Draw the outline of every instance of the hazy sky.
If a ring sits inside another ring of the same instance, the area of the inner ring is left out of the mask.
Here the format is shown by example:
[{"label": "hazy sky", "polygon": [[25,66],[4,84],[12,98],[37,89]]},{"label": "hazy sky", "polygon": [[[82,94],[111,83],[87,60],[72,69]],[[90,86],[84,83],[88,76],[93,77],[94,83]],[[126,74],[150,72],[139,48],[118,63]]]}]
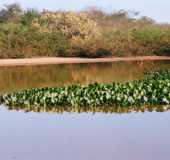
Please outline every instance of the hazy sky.
[{"label": "hazy sky", "polygon": [[65,10],[80,10],[90,6],[96,6],[109,10],[109,11],[114,10],[121,10],[119,9],[132,10],[139,11],[142,15],[151,17],[157,21],[160,22],[169,22],[170,24],[170,0],[0,0],[0,6],[1,8],[4,4],[8,4],[16,2],[20,3],[23,8],[35,8],[39,10],[43,9],[56,10],[60,9]]}]

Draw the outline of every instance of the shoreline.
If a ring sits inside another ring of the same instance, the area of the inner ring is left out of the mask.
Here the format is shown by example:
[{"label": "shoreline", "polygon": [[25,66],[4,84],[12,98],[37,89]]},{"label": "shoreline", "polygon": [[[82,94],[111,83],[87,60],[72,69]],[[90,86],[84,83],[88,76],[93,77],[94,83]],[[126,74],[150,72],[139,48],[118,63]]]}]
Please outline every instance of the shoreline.
[{"label": "shoreline", "polygon": [[51,57],[33,58],[13,59],[0,59],[0,67],[20,66],[27,66],[40,65],[65,64],[73,64],[90,63],[102,63],[119,62],[136,61],[160,61],[165,60],[170,61],[170,57],[166,56],[141,56],[137,57],[118,57],[100,58],[88,58],[70,57]]}]

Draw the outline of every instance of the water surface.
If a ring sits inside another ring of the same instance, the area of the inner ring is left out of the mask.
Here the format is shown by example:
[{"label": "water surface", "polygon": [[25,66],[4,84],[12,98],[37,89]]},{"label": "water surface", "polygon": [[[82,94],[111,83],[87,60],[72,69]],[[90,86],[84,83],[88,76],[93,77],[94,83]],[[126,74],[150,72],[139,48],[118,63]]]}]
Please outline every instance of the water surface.
[{"label": "water surface", "polygon": [[[93,108],[78,110],[66,108],[55,110],[52,108],[43,108],[41,109],[29,107],[25,108],[19,107],[8,107],[0,106],[0,160],[56,160],[166,160],[170,159],[170,112],[159,108],[156,113],[152,108],[148,109],[153,112],[145,112],[145,107],[140,108],[137,113],[125,113],[132,110],[116,108],[107,108],[103,107],[94,109]],[[9,92],[30,88],[51,87],[75,84],[81,84],[85,85],[96,82],[108,83],[113,82],[124,82],[143,78],[145,72],[170,68],[170,62],[156,62],[151,61],[147,62],[122,62],[95,64],[54,65],[21,67],[0,67],[0,93]]]},{"label": "water surface", "polygon": [[1,126],[0,139],[0,159],[5,160],[48,160],[46,159],[55,160],[105,160],[103,159],[112,160],[166,160],[170,159],[170,126],[169,128],[170,120],[170,112],[166,112],[162,113],[154,112],[122,114],[110,114],[98,113],[94,114],[90,113],[65,113],[61,114],[43,113],[37,113],[31,112],[27,113],[20,111],[10,111],[1,106],[0,109],[0,122]]},{"label": "water surface", "polygon": [[145,72],[158,70],[170,68],[170,61],[147,61],[143,62],[119,62],[109,63],[87,64],[76,64],[54,65],[37,66],[15,67],[0,67],[0,92],[9,92],[16,91],[24,89],[33,88],[52,87],[68,85],[75,84],[81,84],[86,85],[90,83],[94,83],[97,82],[101,83],[120,82],[130,81],[143,78]]}]

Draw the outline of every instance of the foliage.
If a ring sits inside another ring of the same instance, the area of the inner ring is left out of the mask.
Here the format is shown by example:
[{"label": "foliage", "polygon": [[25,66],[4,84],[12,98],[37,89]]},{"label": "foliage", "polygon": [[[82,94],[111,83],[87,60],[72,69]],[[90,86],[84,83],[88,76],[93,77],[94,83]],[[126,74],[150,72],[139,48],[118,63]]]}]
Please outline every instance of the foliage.
[{"label": "foliage", "polygon": [[7,57],[16,58],[26,57],[41,56],[50,56],[65,55],[66,51],[69,47],[69,43],[67,39],[61,32],[49,33],[42,33],[33,29],[25,27],[25,26],[19,24],[15,24],[9,23],[11,24],[5,24],[0,26],[0,57],[3,58],[9,58]]},{"label": "foliage", "polygon": [[86,86],[73,85],[73,86],[53,88],[47,88],[26,90],[10,94],[5,94],[0,97],[2,103],[8,106],[18,106],[23,107],[21,106],[32,107],[56,107],[56,108],[64,106],[81,107],[91,107],[91,108],[99,106],[105,106],[105,107],[109,106],[114,108],[119,106],[123,108],[130,107],[130,109],[137,108],[134,106],[146,106],[157,105],[170,105],[170,71],[165,71],[163,72],[156,72],[152,74],[147,76],[145,79],[131,82],[123,83],[101,84],[97,84],[97,83]]},{"label": "foliage", "polygon": [[96,22],[90,19],[87,14],[83,13],[67,12],[55,12],[57,13],[43,12],[41,16],[37,18],[32,22],[32,26],[39,30],[41,32],[52,32],[61,31],[69,40],[71,44],[71,46],[70,53],[74,55],[80,56],[84,55],[87,56],[91,56],[95,55],[98,49],[98,47],[96,47],[97,42],[101,36],[100,30]]},{"label": "foliage", "polygon": [[30,9],[26,11],[25,12],[22,16],[21,21],[21,22],[23,25],[30,26],[31,25],[33,20],[37,18],[38,18],[39,14],[38,11],[37,11],[34,9]]},{"label": "foliage", "polygon": [[59,12],[53,13],[49,12],[45,12],[41,14],[41,16],[33,21],[32,25],[39,29],[40,31],[45,32],[52,32],[59,31],[59,30],[64,34],[70,39],[77,37],[83,38],[84,39],[88,37],[89,36],[95,36],[93,35],[97,34],[97,24],[86,15],[87,14],[81,13],[80,14],[73,12]]},{"label": "foliage", "polygon": [[[170,52],[165,52],[170,50],[170,29],[166,29],[157,27],[146,27],[148,28],[143,28],[139,30],[133,30],[132,32],[134,40],[134,44],[139,47],[140,46],[139,50],[141,50],[141,52],[145,52],[149,53],[162,55],[167,54],[167,55],[170,54]],[[137,51],[137,48],[136,49]]]},{"label": "foliage", "polygon": [[[47,11],[39,12],[34,9],[22,10],[20,6],[14,3],[10,5],[6,5],[5,8],[0,10],[0,30],[4,30],[0,34],[0,57],[3,58],[48,56],[71,56],[94,57],[117,56],[131,56],[154,55],[170,55],[170,25],[159,24],[147,16],[140,17],[138,12],[121,10],[108,13],[100,9],[93,7],[79,12],[63,11],[51,12]],[[14,34],[16,27],[19,33]],[[28,44],[27,38],[32,43]],[[51,41],[54,37],[55,41]],[[20,34],[21,32],[25,33]]]},{"label": "foliage", "polygon": [[134,56],[149,55],[170,55],[170,28],[165,29],[159,26],[146,26],[148,27],[138,28],[134,28],[123,31],[118,29],[108,29],[103,30],[103,40],[106,42],[102,44],[105,45],[105,49],[106,48],[112,52],[112,55],[125,56],[129,55],[131,56],[136,55]]}]

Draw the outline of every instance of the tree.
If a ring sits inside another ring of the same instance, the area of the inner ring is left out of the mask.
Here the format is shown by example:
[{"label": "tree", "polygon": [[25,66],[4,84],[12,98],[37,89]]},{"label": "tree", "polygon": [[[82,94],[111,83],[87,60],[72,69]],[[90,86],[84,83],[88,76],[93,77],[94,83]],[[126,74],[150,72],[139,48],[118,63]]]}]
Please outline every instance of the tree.
[{"label": "tree", "polygon": [[36,18],[38,18],[39,14],[37,10],[33,9],[29,9],[26,11],[25,12],[22,17],[21,19],[21,23],[24,25],[31,25],[33,20]]},{"label": "tree", "polygon": [[22,10],[19,4],[15,3],[7,5],[5,5],[5,8],[0,11],[0,20],[1,24],[3,22],[16,22],[20,21],[21,16],[23,11]]},{"label": "tree", "polygon": [[33,20],[32,26],[38,29],[42,32],[51,32],[60,31],[70,39],[75,39],[73,38],[78,37],[84,39],[88,38],[90,36],[95,37],[99,32],[99,30],[96,22],[90,19],[87,14],[83,13],[77,14],[79,13],[69,12],[60,12],[54,13],[47,12],[43,13],[37,18]]}]

